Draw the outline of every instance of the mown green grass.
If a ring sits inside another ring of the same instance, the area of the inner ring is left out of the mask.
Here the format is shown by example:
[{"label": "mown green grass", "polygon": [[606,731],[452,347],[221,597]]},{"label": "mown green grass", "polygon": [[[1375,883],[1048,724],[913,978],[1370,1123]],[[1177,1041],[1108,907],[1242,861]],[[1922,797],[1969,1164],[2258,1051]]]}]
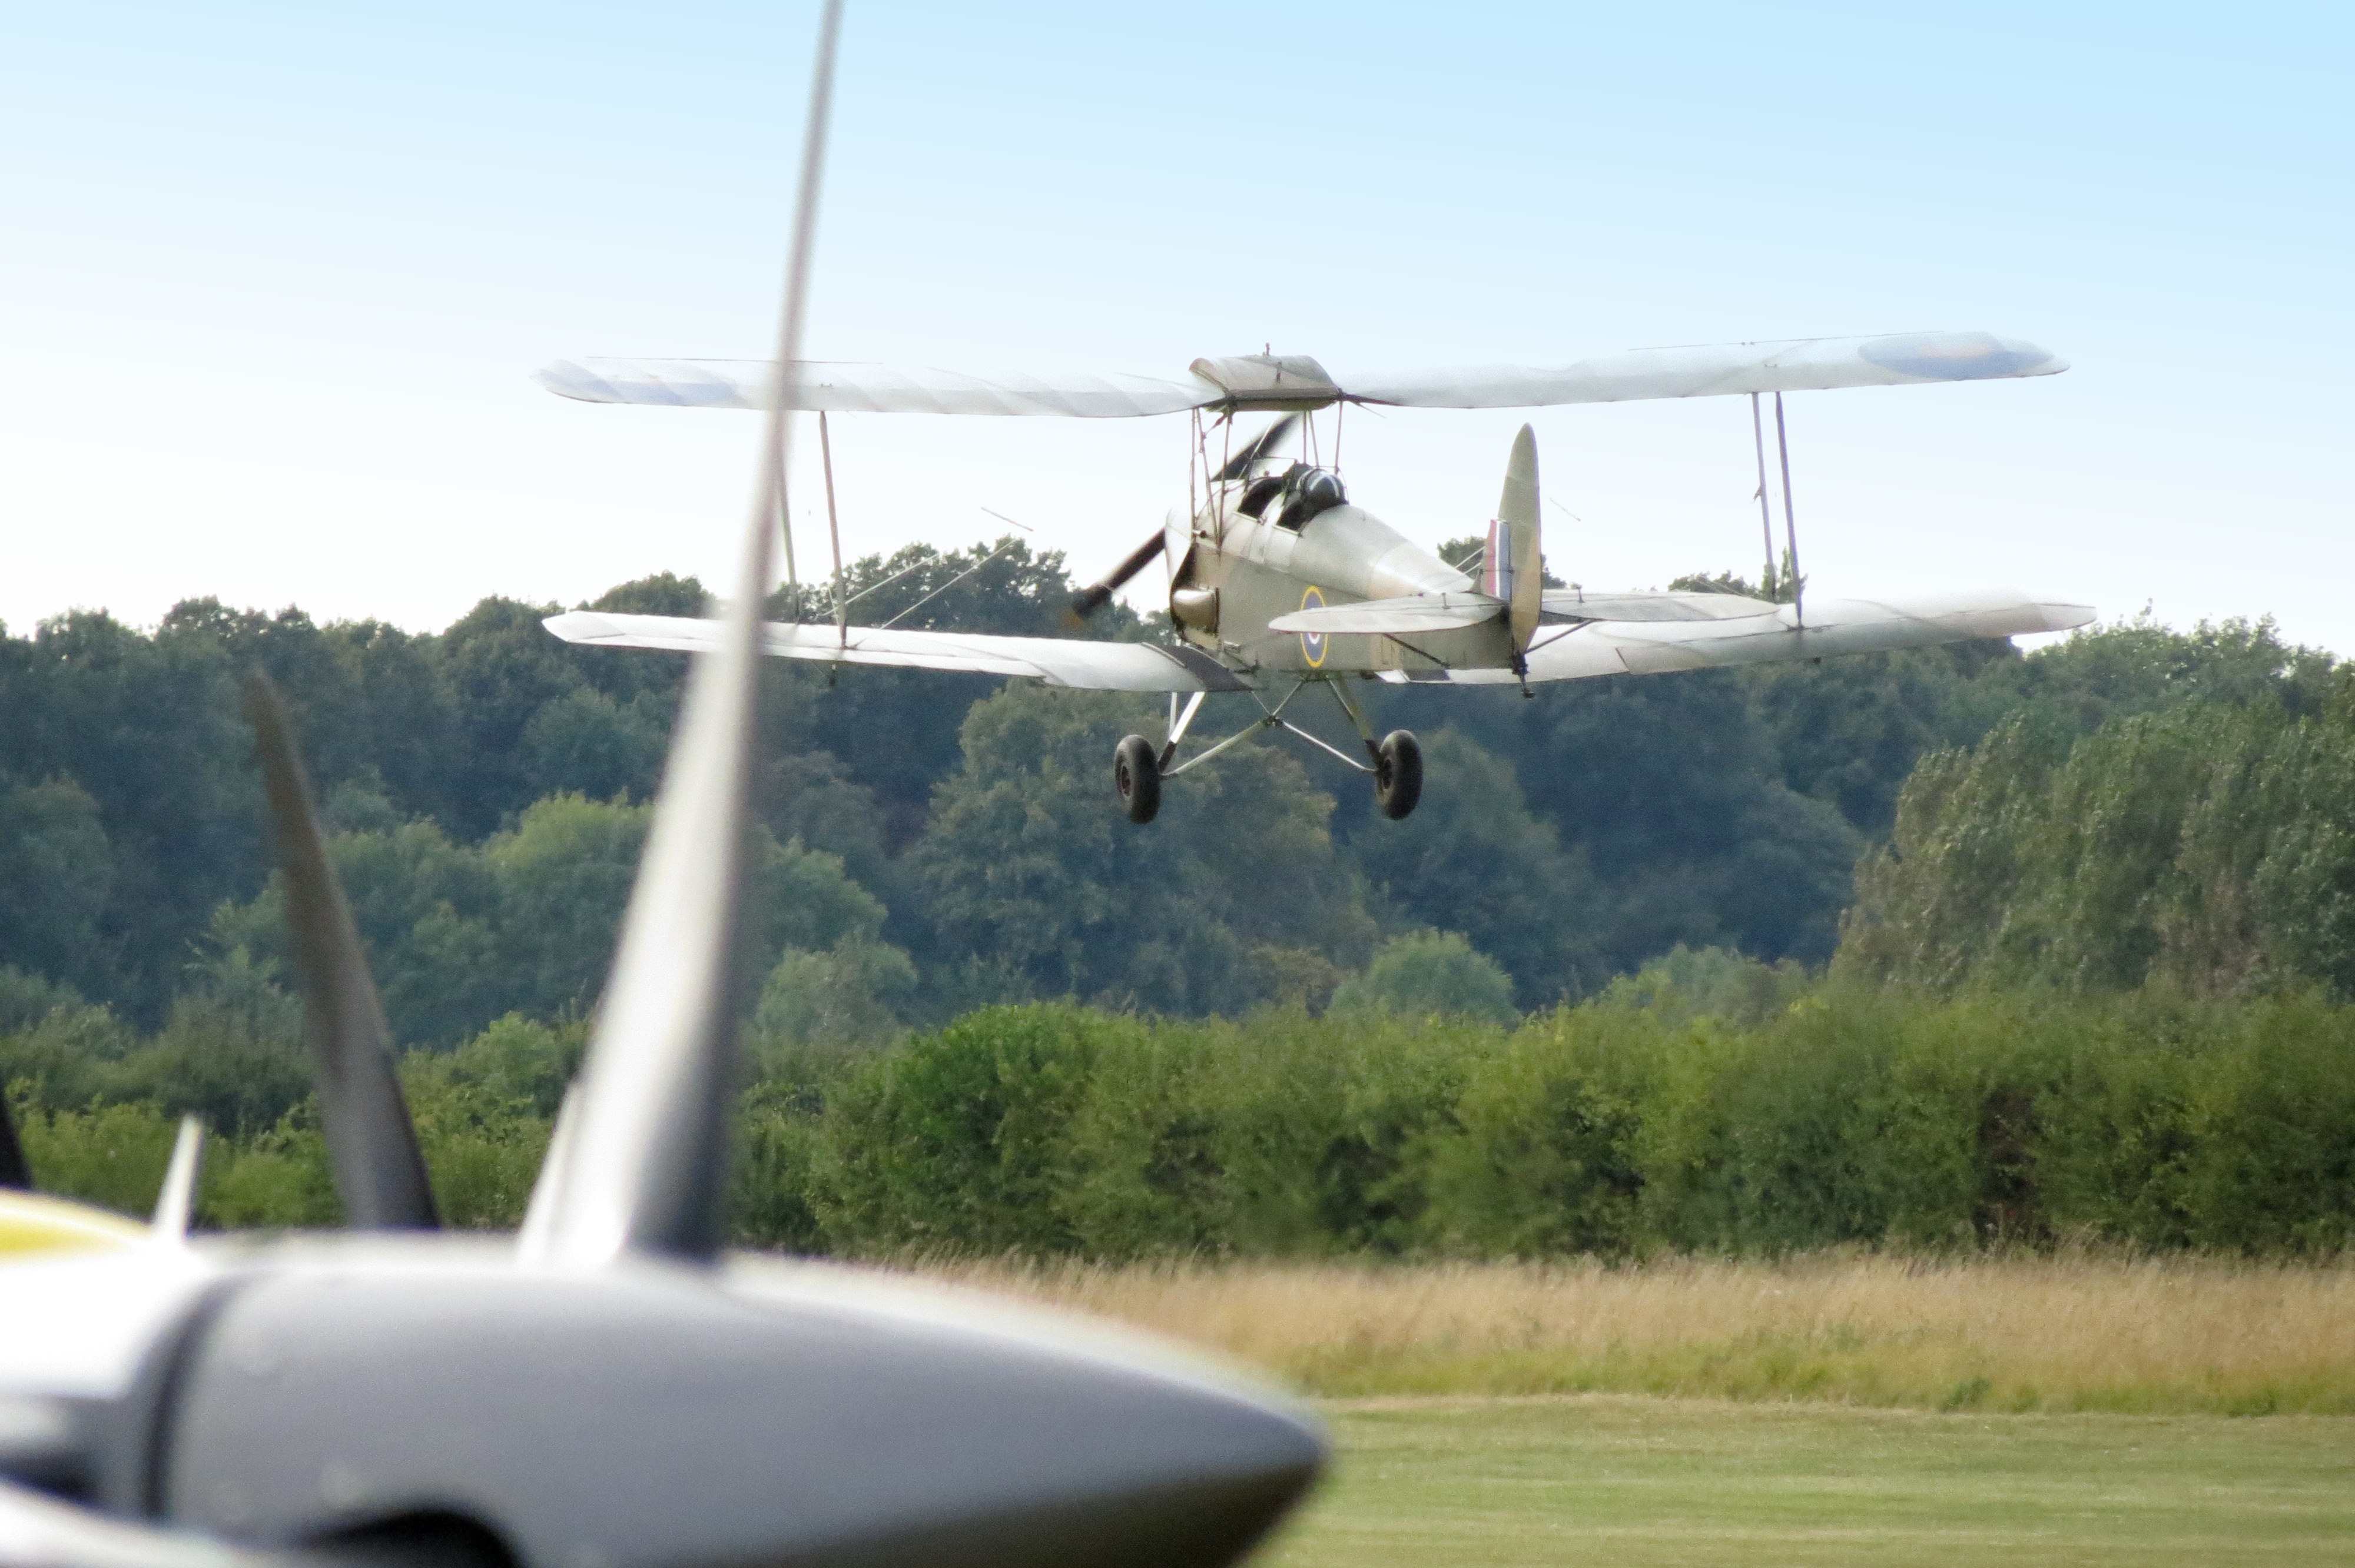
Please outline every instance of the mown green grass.
[{"label": "mown green grass", "polygon": [[1324,1491],[1260,1559],[1263,1568],[1478,1568],[1521,1564],[1707,1565],[1989,1564],[2262,1564],[2355,1563],[2355,1418],[1942,1414],[1601,1395],[1540,1398],[1375,1399],[1326,1404],[1340,1457]]}]

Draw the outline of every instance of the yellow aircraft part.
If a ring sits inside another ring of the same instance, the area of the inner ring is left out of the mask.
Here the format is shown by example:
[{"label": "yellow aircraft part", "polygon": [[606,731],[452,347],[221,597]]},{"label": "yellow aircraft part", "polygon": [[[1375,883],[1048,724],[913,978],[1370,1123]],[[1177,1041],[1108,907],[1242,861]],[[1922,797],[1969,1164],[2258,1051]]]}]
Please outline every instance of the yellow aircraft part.
[{"label": "yellow aircraft part", "polygon": [[22,1192],[0,1191],[0,1265],[29,1256],[77,1251],[118,1250],[146,1244],[150,1237],[147,1227],[115,1213],[91,1206]]}]

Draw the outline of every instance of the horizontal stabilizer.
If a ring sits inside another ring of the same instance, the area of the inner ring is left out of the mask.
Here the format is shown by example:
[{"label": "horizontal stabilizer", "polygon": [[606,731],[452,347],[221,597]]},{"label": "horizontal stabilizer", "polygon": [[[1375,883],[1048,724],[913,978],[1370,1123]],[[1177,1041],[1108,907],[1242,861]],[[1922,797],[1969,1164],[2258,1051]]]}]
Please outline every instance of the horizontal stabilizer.
[{"label": "horizontal stabilizer", "polygon": [[1278,616],[1268,622],[1271,631],[1317,634],[1361,633],[1373,634],[1411,634],[1471,627],[1495,619],[1506,608],[1500,600],[1486,594],[1444,593],[1412,596],[1308,608]]},{"label": "horizontal stabilizer", "polygon": [[1547,622],[1582,621],[1614,621],[1641,622],[1736,620],[1774,614],[1779,607],[1772,602],[1732,594],[1657,592],[1593,593],[1579,589],[1546,590],[1541,597],[1541,614]]},{"label": "horizontal stabilizer", "polygon": [[[1035,678],[1054,685],[1082,689],[1187,693],[1249,689],[1227,666],[1194,649],[1154,644],[893,629],[769,622],[762,626],[762,650],[770,655],[812,661]],[[713,647],[719,633],[717,620],[572,610],[546,620],[546,628],[564,641],[585,645],[697,652]]]}]

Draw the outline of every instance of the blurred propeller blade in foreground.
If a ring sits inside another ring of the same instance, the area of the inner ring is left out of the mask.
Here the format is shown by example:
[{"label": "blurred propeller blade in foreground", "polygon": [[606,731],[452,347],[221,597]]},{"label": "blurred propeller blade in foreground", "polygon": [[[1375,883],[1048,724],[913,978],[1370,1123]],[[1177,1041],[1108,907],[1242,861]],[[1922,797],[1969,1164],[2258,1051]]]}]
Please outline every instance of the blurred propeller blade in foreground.
[{"label": "blurred propeller blade in foreground", "polygon": [[191,1114],[182,1118],[150,1227],[156,1240],[184,1242],[190,1229],[201,1171],[206,1131],[200,1119]]},{"label": "blurred propeller blade in foreground", "polygon": [[[735,1063],[735,966],[743,840],[748,823],[761,669],[760,617],[771,577],[771,546],[791,436],[781,386],[771,399],[741,562],[716,650],[696,657],[599,1020],[549,1180],[522,1253],[527,1262],[595,1267],[634,1252],[709,1261],[719,1247],[725,1188],[726,1113]],[[821,24],[778,335],[778,372],[798,359],[840,24],[840,0],[827,0]]]},{"label": "blurred propeller blade in foreground", "polygon": [[0,1086],[0,1189],[31,1190],[31,1177],[5,1097],[5,1086]]},{"label": "blurred propeller blade in foreground", "polygon": [[256,671],[245,681],[244,709],[253,729],[285,885],[285,909],[294,968],[302,988],[306,1032],[316,1067],[318,1098],[336,1186],[350,1226],[362,1229],[436,1229],[440,1224],[416,1135],[392,1065],[389,1031],[344,896],[327,861],[306,778],[282,700],[267,675]]}]

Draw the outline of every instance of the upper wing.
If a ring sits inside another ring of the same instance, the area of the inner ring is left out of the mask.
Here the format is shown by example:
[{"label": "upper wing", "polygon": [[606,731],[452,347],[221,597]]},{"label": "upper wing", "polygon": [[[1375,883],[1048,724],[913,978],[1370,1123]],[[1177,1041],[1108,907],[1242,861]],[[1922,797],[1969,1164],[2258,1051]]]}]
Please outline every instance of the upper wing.
[{"label": "upper wing", "polygon": [[[1339,399],[1410,408],[1506,408],[2041,376],[2065,370],[2065,361],[2035,344],[1976,331],[1636,350],[1550,367],[1496,366],[1334,376],[1311,357],[1264,355],[1200,359],[1182,376],[1164,377],[1080,373],[975,372],[797,361],[788,391],[789,407],[806,410],[1096,418],[1140,417],[1200,408],[1312,408]],[[542,386],[563,396],[593,402],[746,408],[767,407],[773,369],[771,362],[591,359],[554,362],[537,375]]]},{"label": "upper wing", "polygon": [[[1037,678],[1054,685],[1086,689],[1155,692],[1230,691],[1249,689],[1242,680],[1214,659],[1191,648],[1045,638],[851,627],[840,633],[831,625],[765,623],[764,652],[786,658]],[[547,618],[544,626],[564,641],[587,645],[690,652],[704,651],[716,641],[719,622],[696,619],[575,611]]]},{"label": "upper wing", "polygon": [[[1180,411],[1217,402],[1223,395],[1219,387],[1189,374],[1179,379],[1074,373],[1046,376],[1012,371],[970,373],[933,368],[900,368],[879,365],[797,362],[790,407],[804,410],[1098,418],[1136,417]],[[581,362],[557,361],[538,373],[537,380],[550,391],[583,401],[735,408],[767,408],[773,362],[592,359]]]},{"label": "upper wing", "polygon": [[2043,376],[2066,370],[2066,361],[2036,344],[1979,332],[1953,332],[1635,350],[1553,367],[1487,366],[1404,374],[1343,375],[1336,380],[1360,402],[1424,408],[1511,408]]},{"label": "upper wing", "polygon": [[[2095,618],[2090,606],[2035,601],[2019,594],[1997,593],[1947,595],[1904,600],[1838,600],[1807,604],[1806,626],[1800,629],[1789,606],[1775,607],[1774,614],[1702,620],[1583,622],[1551,635],[1542,630],[1528,653],[1529,681],[1539,682],[1726,666],[1870,652],[2073,629]],[[1509,685],[1520,679],[1508,669],[1389,671],[1381,678],[1395,682]]]}]

